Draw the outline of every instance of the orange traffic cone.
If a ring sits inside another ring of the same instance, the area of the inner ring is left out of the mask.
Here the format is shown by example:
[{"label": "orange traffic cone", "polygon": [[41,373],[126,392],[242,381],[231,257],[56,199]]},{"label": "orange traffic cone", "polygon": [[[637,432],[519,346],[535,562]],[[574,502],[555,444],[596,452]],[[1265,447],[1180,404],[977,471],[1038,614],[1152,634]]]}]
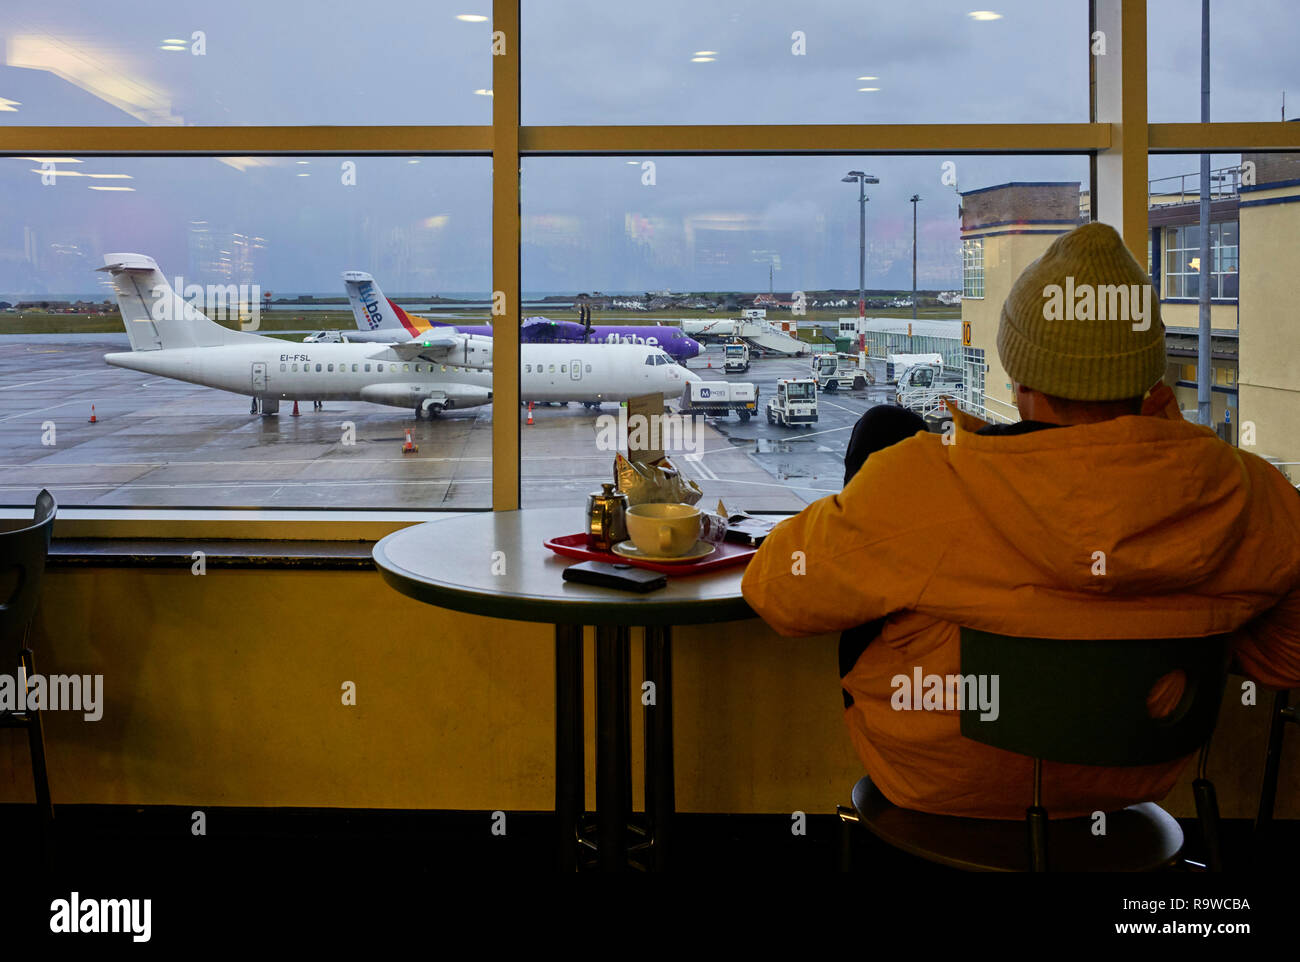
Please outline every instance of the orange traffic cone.
[{"label": "orange traffic cone", "polygon": [[91,415],[89,419],[89,423],[97,423],[97,418],[95,412],[95,407],[92,402],[92,410]]},{"label": "orange traffic cone", "polygon": [[405,443],[402,446],[402,453],[413,453],[418,452],[418,446],[413,442],[412,435],[412,429],[407,428],[405,433],[406,437]]},{"label": "orange traffic cone", "polygon": [[528,410],[527,425],[534,425],[533,412],[533,402],[529,400],[528,405]]},{"label": "orange traffic cone", "polygon": [[295,400],[291,416],[296,417],[300,416],[298,401]]}]

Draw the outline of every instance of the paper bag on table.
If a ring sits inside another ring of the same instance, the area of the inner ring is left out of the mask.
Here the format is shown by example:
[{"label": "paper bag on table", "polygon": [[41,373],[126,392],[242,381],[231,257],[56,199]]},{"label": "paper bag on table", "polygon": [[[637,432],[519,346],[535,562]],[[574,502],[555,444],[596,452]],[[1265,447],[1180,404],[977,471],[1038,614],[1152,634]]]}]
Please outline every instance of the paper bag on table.
[{"label": "paper bag on table", "polygon": [[653,462],[630,461],[621,454],[616,454],[614,466],[614,478],[619,490],[627,495],[629,506],[650,503],[671,503],[694,504],[699,501],[703,493],[695,482],[680,475],[667,458],[661,458]]}]

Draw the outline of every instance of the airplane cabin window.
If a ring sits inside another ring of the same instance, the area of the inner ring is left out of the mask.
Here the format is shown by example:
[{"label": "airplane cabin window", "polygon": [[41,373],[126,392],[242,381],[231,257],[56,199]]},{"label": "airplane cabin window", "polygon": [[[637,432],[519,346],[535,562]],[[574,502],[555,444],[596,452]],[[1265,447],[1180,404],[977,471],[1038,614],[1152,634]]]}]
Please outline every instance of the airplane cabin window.
[{"label": "airplane cabin window", "polygon": [[321,372],[322,368],[322,367],[321,363],[317,363],[315,366],[315,371],[317,372]]},{"label": "airplane cabin window", "polygon": [[555,373],[555,366],[554,364],[550,364],[548,369],[550,373]]},{"label": "airplane cabin window", "polygon": [[567,364],[561,364],[560,369],[561,373],[566,373],[567,371]]},{"label": "airplane cabin window", "polygon": [[415,366],[415,372],[417,373],[421,373],[422,371],[422,365],[418,363]]},{"label": "airplane cabin window", "polygon": [[589,362],[585,367],[586,367],[586,372],[591,374],[592,370],[592,366]]},{"label": "airplane cabin window", "polygon": [[526,364],[525,367],[525,371],[526,373],[530,373],[532,372],[532,368],[531,364]]},{"label": "airplane cabin window", "polygon": [[384,370],[384,365],[381,363],[377,363],[376,367],[377,369],[377,373],[382,373]]},{"label": "airplane cabin window", "polygon": [[407,363],[403,365],[403,371],[405,372],[409,372],[410,370],[410,365],[411,364]]},{"label": "airplane cabin window", "polygon": [[299,364],[296,363],[292,364],[292,371],[297,373],[298,369],[298,365]]},{"label": "airplane cabin window", "polygon": [[333,372],[334,370],[334,364],[330,362],[327,366],[327,372]]},{"label": "airplane cabin window", "polygon": [[287,364],[285,363],[281,363],[280,366],[280,371],[283,372],[287,371]]},{"label": "airplane cabin window", "polygon": [[367,362],[364,366],[364,372],[369,373],[371,370],[371,364]]},{"label": "airplane cabin window", "polygon": [[645,365],[650,366],[655,366],[655,360],[653,355],[645,357]]},{"label": "airplane cabin window", "polygon": [[353,363],[351,367],[352,372],[354,373],[358,372],[358,364],[354,363]]}]

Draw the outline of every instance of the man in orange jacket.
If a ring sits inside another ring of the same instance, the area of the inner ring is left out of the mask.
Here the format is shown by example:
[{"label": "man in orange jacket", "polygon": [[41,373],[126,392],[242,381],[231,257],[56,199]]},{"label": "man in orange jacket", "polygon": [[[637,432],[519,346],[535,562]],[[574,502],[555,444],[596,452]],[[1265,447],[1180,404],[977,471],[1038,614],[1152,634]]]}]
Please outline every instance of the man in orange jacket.
[{"label": "man in orange jacket", "polygon": [[[896,711],[894,676],[960,674],[959,625],[1010,635],[1065,639],[1205,636],[1233,631],[1236,663],[1262,685],[1300,686],[1300,495],[1276,468],[1182,418],[1171,390],[1161,382],[1166,366],[1164,331],[1148,278],[1111,227],[1093,222],[1060,237],[1017,279],[1002,309],[998,353],[1015,386],[1021,422],[994,426],[957,410],[950,435],[921,433],[872,453],[840,494],[823,498],[775,528],[749,566],[742,585],[747,602],[779,633],[794,636],[840,631],[876,621],[881,628],[842,679],[850,737],[875,785],[896,805],[928,812],[990,818],[1023,818],[1032,760],[962,738],[956,711]],[[1044,803],[1055,818],[1164,798],[1187,760],[1153,766],[1109,768],[1057,764],[1044,766]],[[1100,302],[1115,285],[1127,286],[1129,309],[1122,318],[1106,318]],[[1061,310],[1062,294],[1083,298],[1091,292],[1093,310]]]}]

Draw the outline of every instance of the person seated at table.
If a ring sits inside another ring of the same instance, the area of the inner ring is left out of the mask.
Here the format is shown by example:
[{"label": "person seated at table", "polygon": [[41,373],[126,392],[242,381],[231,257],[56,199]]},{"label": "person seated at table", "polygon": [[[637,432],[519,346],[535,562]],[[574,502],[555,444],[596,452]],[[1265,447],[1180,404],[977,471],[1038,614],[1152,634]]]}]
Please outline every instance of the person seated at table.
[{"label": "person seated at table", "polygon": [[[781,635],[802,636],[881,624],[840,682],[853,701],[844,714],[853,743],[874,784],[896,805],[936,814],[1023,819],[1032,760],[962,738],[957,711],[895,710],[897,676],[960,674],[960,625],[1008,635],[1062,639],[1194,637],[1231,632],[1238,668],[1267,687],[1300,686],[1300,496],[1275,466],[1182,419],[1174,393],[1162,381],[1167,363],[1157,300],[1131,319],[1060,320],[1043,306],[1070,281],[1075,292],[1104,285],[1149,285],[1150,280],[1111,227],[1093,222],[1061,236],[1016,280],[1002,308],[996,343],[1023,420],[994,426],[957,409],[952,432],[916,434],[871,452],[841,493],[822,498],[775,527],[745,572],[742,590],[751,607]],[[1053,764],[1044,767],[1044,797],[1053,817],[1078,816],[1166,796],[1186,760],[1151,767],[1111,768]],[[1178,682],[1163,678],[1147,699],[1155,717],[1172,711],[1182,690]]]}]

